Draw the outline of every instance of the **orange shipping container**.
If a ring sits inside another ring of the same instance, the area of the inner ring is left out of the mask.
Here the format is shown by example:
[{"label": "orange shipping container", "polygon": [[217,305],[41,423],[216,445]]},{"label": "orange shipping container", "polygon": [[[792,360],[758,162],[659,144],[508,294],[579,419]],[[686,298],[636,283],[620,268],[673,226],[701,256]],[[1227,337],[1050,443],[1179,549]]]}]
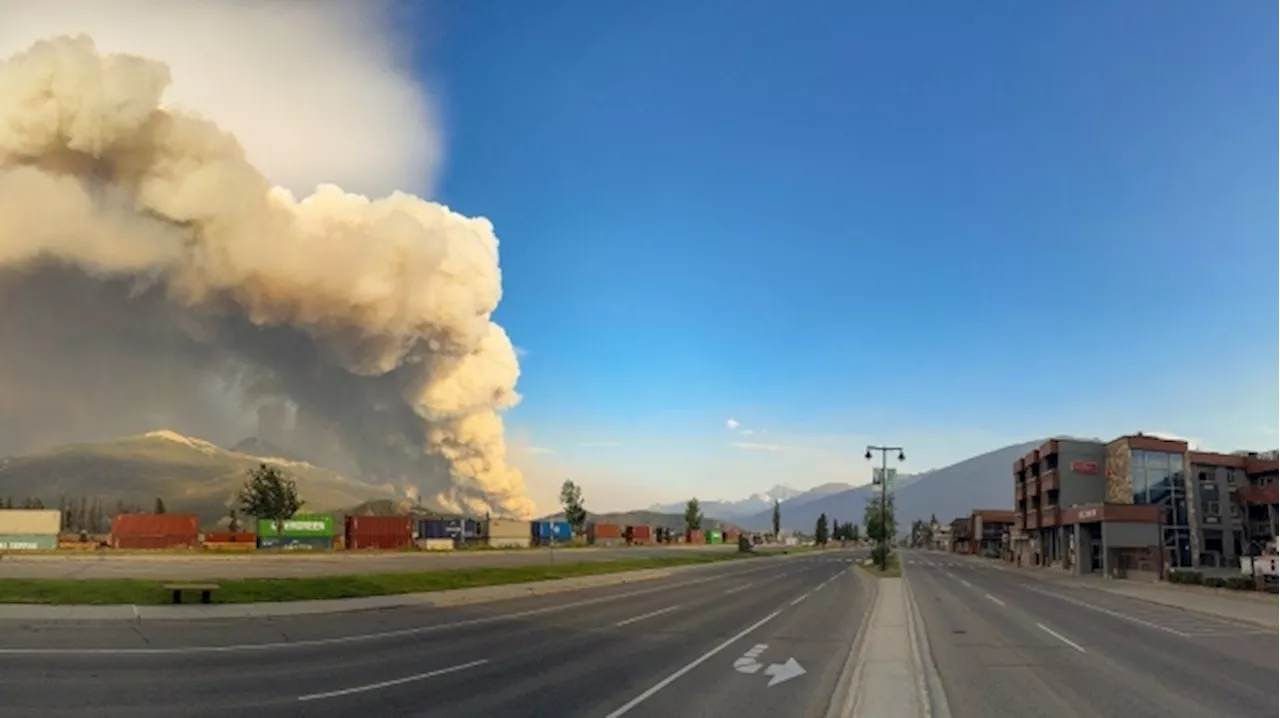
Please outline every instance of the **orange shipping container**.
[{"label": "orange shipping container", "polygon": [[193,548],[199,546],[199,520],[197,516],[189,514],[120,514],[113,518],[111,534],[111,545],[116,548],[156,549],[186,547]]},{"label": "orange shipping container", "polygon": [[686,532],[686,543],[693,544],[705,544],[705,533],[701,530],[691,530]]},{"label": "orange shipping container", "polygon": [[596,539],[618,539],[622,537],[622,530],[620,526],[616,524],[593,523],[588,525],[587,530],[589,538]]},{"label": "orange shipping container", "polygon": [[256,534],[249,532],[209,532],[204,535],[204,543],[234,543],[239,542],[256,543]]},{"label": "orange shipping container", "polygon": [[636,544],[643,544],[652,543],[653,539],[653,534],[652,527],[645,525],[632,525],[626,527],[626,538],[629,543]]},{"label": "orange shipping container", "polygon": [[345,523],[345,546],[349,549],[396,549],[407,548],[413,546],[412,519],[408,516],[347,516]]}]

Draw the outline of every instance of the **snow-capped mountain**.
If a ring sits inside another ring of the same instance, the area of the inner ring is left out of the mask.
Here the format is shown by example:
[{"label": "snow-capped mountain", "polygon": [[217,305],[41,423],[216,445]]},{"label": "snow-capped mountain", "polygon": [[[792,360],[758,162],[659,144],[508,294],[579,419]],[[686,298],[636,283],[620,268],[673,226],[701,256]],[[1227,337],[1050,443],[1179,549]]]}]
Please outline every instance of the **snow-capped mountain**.
[{"label": "snow-capped mountain", "polygon": [[[809,493],[783,485],[776,485],[767,491],[756,493],[744,499],[732,500],[707,500],[699,499],[701,511],[705,516],[718,519],[731,520],[738,517],[748,516],[771,508],[775,501],[786,502]],[[649,510],[662,513],[684,513],[686,502],[673,503],[652,505]]]}]

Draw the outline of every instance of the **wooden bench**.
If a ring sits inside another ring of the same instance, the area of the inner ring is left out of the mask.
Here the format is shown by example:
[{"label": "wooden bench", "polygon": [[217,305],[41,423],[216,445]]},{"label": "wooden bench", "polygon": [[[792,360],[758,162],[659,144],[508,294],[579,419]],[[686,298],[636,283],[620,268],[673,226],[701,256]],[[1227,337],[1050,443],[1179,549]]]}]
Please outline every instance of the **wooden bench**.
[{"label": "wooden bench", "polygon": [[199,591],[201,595],[201,603],[210,604],[212,592],[220,588],[219,584],[207,583],[187,583],[185,584],[167,584],[163,586],[164,589],[172,591],[172,604],[178,604],[183,603],[181,599],[183,592],[194,591]]}]

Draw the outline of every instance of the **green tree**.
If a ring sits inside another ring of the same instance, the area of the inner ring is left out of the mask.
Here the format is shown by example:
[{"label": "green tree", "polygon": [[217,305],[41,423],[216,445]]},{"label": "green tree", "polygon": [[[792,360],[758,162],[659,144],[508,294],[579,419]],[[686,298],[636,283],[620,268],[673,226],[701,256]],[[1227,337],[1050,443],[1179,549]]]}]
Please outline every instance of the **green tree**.
[{"label": "green tree", "polygon": [[825,513],[821,513],[817,520],[815,528],[815,543],[821,546],[826,545],[829,539],[828,520]]},{"label": "green tree", "polygon": [[229,509],[228,520],[229,518],[228,527],[229,532],[237,532],[240,530],[239,517],[236,509],[234,506]]},{"label": "green tree", "polygon": [[860,540],[860,528],[858,524],[850,523],[847,527],[848,530],[849,540],[856,542]]},{"label": "green tree", "polygon": [[697,497],[690,499],[686,505],[684,516],[684,522],[687,531],[693,531],[700,530],[702,525],[703,517]]},{"label": "green tree", "polygon": [[896,532],[896,525],[894,517],[894,504],[892,495],[885,498],[886,510],[882,513],[879,501],[874,499],[867,502],[864,512],[864,523],[869,540],[876,541],[878,545],[872,555],[881,565],[882,569],[886,568],[890,545]]},{"label": "green tree", "polygon": [[581,534],[584,529],[587,517],[587,513],[584,507],[582,491],[572,480],[566,479],[562,486],[560,494],[560,501],[563,509],[566,522],[571,526],[575,534]]},{"label": "green tree", "polygon": [[778,499],[775,499],[772,512],[772,523],[773,533],[776,538],[780,533],[780,503]]},{"label": "green tree", "polygon": [[165,504],[162,498],[158,497],[155,500],[153,513],[158,514],[162,514],[166,513],[166,509]]},{"label": "green tree", "polygon": [[282,533],[283,522],[293,516],[302,506],[304,502],[299,498],[295,481],[284,476],[277,467],[261,464],[258,468],[248,472],[249,477],[236,496],[239,507],[244,514],[274,521],[277,535]]}]

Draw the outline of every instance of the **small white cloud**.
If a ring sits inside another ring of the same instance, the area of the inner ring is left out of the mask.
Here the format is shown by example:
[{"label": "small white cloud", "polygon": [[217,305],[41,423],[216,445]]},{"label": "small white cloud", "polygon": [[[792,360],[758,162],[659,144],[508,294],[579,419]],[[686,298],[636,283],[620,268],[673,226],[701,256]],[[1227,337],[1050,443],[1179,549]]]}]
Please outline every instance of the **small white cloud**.
[{"label": "small white cloud", "polygon": [[730,430],[736,430],[742,426],[740,422],[733,418],[728,418],[725,423],[726,427]]},{"label": "small white cloud", "polygon": [[775,444],[752,442],[730,442],[730,446],[743,450],[756,451],[777,452],[792,449],[793,447]]},{"label": "small white cloud", "polygon": [[579,442],[578,446],[590,448],[600,448],[617,447],[621,445],[621,443],[617,441],[587,441],[585,442]]}]

